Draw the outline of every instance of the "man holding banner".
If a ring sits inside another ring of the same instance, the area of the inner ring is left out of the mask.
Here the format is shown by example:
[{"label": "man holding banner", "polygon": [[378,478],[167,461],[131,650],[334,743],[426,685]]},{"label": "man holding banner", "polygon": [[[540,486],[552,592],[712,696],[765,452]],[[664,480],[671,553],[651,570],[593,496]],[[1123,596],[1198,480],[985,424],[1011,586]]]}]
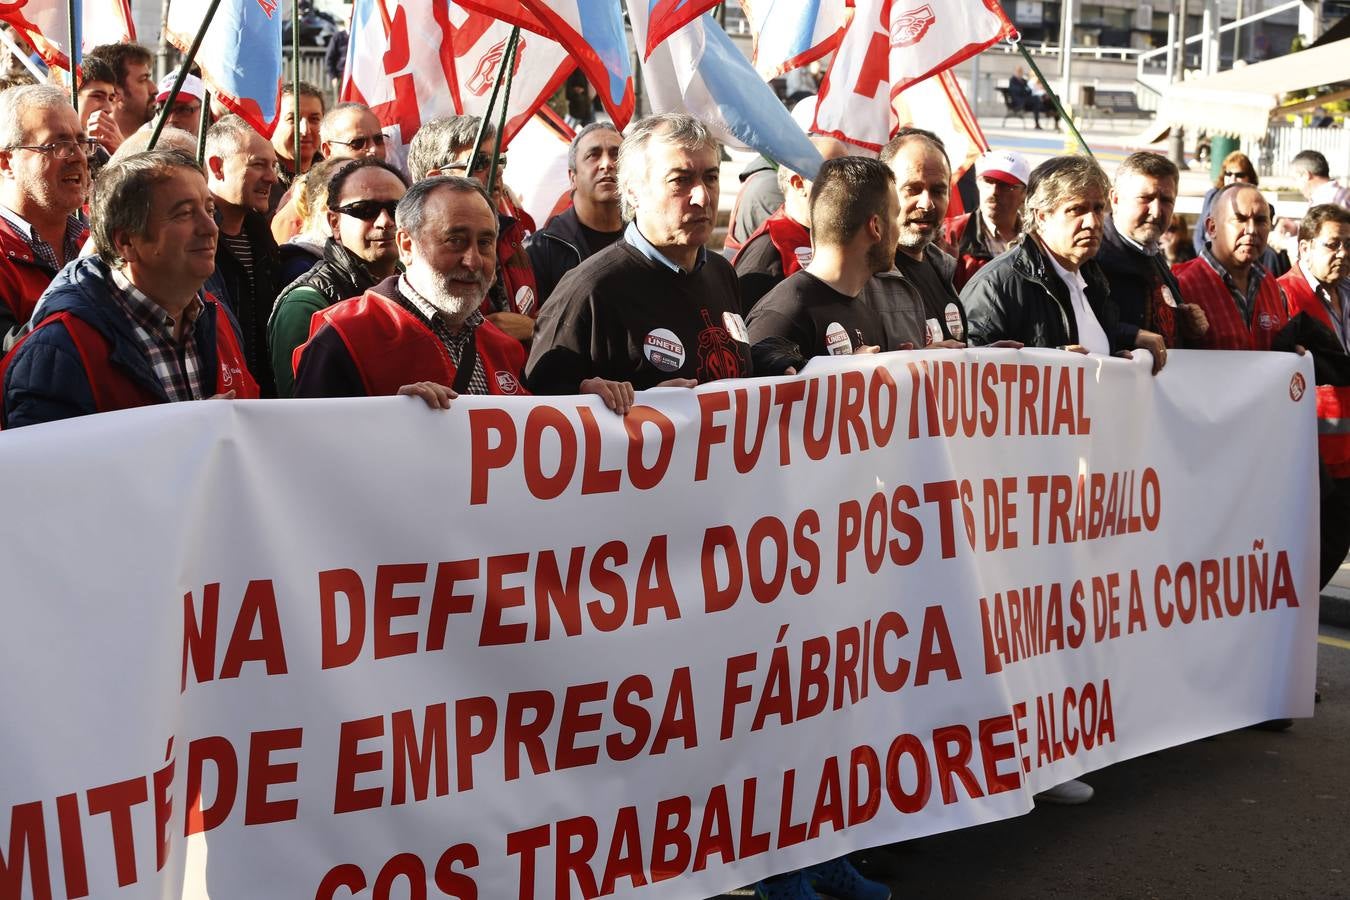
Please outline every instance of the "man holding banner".
[{"label": "man holding banner", "polygon": [[534,393],[569,394],[588,378],[598,377],[631,383],[638,391],[659,386],[685,386],[751,374],[748,336],[740,312],[739,290],[732,264],[704,247],[712,233],[719,195],[719,145],[704,123],[687,115],[670,113],[648,117],[636,124],[620,149],[619,184],[625,212],[632,216],[624,238],[565,275],[539,320],[526,374]]},{"label": "man holding banner", "polygon": [[109,165],[101,175],[91,203],[96,254],[64,269],[45,294],[37,322],[7,359],[3,373],[3,425],[7,428],[151,404],[211,398],[258,398],[258,388],[245,363],[241,343],[230,315],[201,287],[214,270],[217,233],[205,176],[189,159],[174,151],[149,151]]}]

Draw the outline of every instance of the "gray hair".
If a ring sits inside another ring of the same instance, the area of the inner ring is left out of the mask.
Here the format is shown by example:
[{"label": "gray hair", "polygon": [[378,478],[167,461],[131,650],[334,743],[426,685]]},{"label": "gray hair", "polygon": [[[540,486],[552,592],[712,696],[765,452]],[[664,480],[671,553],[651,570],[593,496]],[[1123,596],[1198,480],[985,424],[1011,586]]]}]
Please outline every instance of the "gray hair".
[{"label": "gray hair", "polygon": [[167,180],[175,169],[189,169],[201,175],[202,171],[193,158],[176,150],[156,150],[130,154],[118,162],[105,165],[94,183],[90,199],[91,231],[98,257],[113,267],[120,266],[123,262],[116,250],[115,237],[119,232],[140,237],[146,234],[154,187]]},{"label": "gray hair", "polygon": [[618,158],[618,181],[624,219],[631,220],[636,213],[629,196],[636,183],[648,170],[648,147],[654,138],[685,150],[712,148],[720,155],[721,146],[706,124],[691,116],[681,113],[664,113],[646,117],[636,123],[620,147]]},{"label": "gray hair", "polygon": [[21,124],[21,115],[26,109],[37,108],[48,110],[60,107],[71,108],[70,96],[66,91],[53,85],[35,84],[12,87],[0,92],[0,148],[11,149],[24,143],[25,139]]},{"label": "gray hair", "polygon": [[569,147],[568,156],[568,172],[575,172],[577,165],[577,157],[581,140],[593,132],[600,130],[607,130],[623,136],[618,128],[612,123],[607,121],[596,121],[585,126],[577,132]]},{"label": "gray hair", "polygon": [[[195,159],[197,138],[186,130],[166,125],[161,134],[155,150],[174,150]],[[146,152],[152,132],[149,128],[143,128],[126,137],[124,141],[110,159],[108,165],[120,162],[135,154]]]},{"label": "gray hair", "polygon": [[1314,150],[1304,150],[1295,155],[1290,164],[1295,173],[1303,173],[1312,177],[1329,178],[1330,174],[1329,163],[1323,154]]},{"label": "gray hair", "polygon": [[367,105],[358,102],[351,101],[341,103],[335,106],[324,115],[320,124],[319,131],[320,141],[329,141],[333,138],[332,131],[338,121],[344,118],[352,111],[357,111],[363,114],[369,113],[373,115]]},{"label": "gray hair", "polygon": [[[409,146],[407,165],[410,177],[416,182],[427,178],[429,172],[446,168],[460,154],[473,147],[481,120],[478,116],[452,116],[435,119],[422,125],[414,136]],[[490,123],[482,136],[486,142],[495,137],[496,129]]]},{"label": "gray hair", "polygon": [[219,157],[223,158],[228,155],[241,152],[255,132],[243,118],[233,113],[223,117],[213,124],[206,133],[205,158]]},{"label": "gray hair", "polygon": [[1036,212],[1054,209],[1070,198],[1086,196],[1096,190],[1108,206],[1110,201],[1110,183],[1101,167],[1087,156],[1066,155],[1052,158],[1038,165],[1030,174],[1022,216],[1024,231],[1032,235],[1038,230]]},{"label": "gray hair", "polygon": [[425,207],[432,194],[441,189],[445,189],[460,193],[471,193],[480,196],[493,214],[494,224],[496,220],[495,209],[485,188],[476,180],[460,176],[436,176],[422,179],[413,184],[399,202],[396,211],[396,219],[399,229],[416,238],[425,224]]}]

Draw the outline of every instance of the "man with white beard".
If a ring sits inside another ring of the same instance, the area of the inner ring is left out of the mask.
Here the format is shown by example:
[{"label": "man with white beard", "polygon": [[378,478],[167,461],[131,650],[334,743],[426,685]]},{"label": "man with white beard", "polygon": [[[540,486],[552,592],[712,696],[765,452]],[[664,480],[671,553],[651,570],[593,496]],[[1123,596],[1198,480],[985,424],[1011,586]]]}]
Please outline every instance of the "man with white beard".
[{"label": "man with white beard", "polygon": [[[446,409],[457,394],[525,395],[521,377],[526,355],[522,345],[489,322],[478,310],[495,277],[498,220],[484,188],[477,181],[459,176],[437,176],[415,183],[398,204],[396,242],[404,273],[391,276],[361,295],[321,310],[312,317],[309,340],[297,350],[295,397],[335,397],[401,395],[420,396],[431,408]],[[581,389],[599,394],[610,408],[624,415],[632,404],[632,394],[620,385],[593,379]]]}]

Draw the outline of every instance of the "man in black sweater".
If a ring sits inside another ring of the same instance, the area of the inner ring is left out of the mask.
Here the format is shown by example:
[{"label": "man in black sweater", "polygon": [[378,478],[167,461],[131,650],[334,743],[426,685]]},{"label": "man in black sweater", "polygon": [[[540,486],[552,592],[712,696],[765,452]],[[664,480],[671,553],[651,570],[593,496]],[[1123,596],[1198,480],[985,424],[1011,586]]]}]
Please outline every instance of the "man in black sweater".
[{"label": "man in black sweater", "polygon": [[543,394],[576,394],[582,382],[597,377],[630,384],[637,391],[657,386],[684,386],[750,374],[750,354],[735,272],[723,256],[705,250],[712,233],[719,195],[719,146],[704,123],[684,114],[663,114],[642,119],[623,142],[619,156],[619,186],[625,213],[632,219],[622,239],[565,274],[538,319],[526,373],[529,390]]}]

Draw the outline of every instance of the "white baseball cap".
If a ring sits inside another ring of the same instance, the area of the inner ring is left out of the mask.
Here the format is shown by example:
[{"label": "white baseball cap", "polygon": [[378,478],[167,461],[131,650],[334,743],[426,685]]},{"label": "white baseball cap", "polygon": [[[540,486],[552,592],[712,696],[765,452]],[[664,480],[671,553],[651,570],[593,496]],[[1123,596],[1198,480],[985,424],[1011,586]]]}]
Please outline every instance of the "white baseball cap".
[{"label": "white baseball cap", "polygon": [[990,150],[981,155],[977,160],[975,166],[977,177],[989,177],[1012,185],[1025,186],[1029,180],[1031,168],[1025,157],[1015,151],[1005,150]]},{"label": "white baseball cap", "polygon": [[[205,90],[202,80],[198,77],[189,73],[186,77],[179,91],[179,96],[190,96],[200,101],[204,98]],[[177,76],[177,70],[169,72],[159,83],[156,99],[158,103],[167,100],[171,92],[173,84]]]}]

